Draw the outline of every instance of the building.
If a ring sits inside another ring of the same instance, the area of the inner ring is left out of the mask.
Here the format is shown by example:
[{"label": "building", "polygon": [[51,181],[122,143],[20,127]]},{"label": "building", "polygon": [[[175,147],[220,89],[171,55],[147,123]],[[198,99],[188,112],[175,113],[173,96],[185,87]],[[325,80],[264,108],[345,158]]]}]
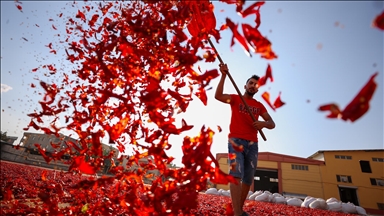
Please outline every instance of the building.
[{"label": "building", "polygon": [[[286,196],[302,198],[309,196],[327,199],[333,197],[345,202],[350,202],[365,208],[368,213],[377,214],[384,214],[384,149],[376,149],[374,150],[351,150],[329,151],[319,151],[307,158],[302,158],[298,157],[267,152],[260,152],[258,158],[258,164],[254,178],[254,182],[251,188],[252,191],[263,190],[267,190],[273,193],[277,192]],[[228,157],[227,153],[218,153],[216,156],[221,170],[228,173]],[[216,185],[217,189],[229,189],[229,185]]]},{"label": "building", "polygon": [[[273,193],[277,192],[278,193],[294,197],[303,198],[307,196],[319,197],[323,197],[321,179],[320,166],[324,165],[324,162],[312,159],[309,159],[267,152],[259,152],[257,169],[255,173],[254,181],[251,187],[251,191],[263,190],[267,190]],[[228,173],[227,154],[225,153],[218,153],[217,158],[221,170]],[[229,185],[217,185],[217,189],[229,189]]]},{"label": "building", "polygon": [[377,210],[381,210],[376,213],[384,214],[384,149],[373,149],[371,150],[342,150],[338,151],[332,150],[324,151],[319,151],[309,157],[320,161],[324,161],[326,165],[321,167],[323,189],[325,197],[334,197],[346,202],[350,202],[369,210],[373,213]]},{"label": "building", "polygon": [[[79,147],[80,146],[78,140],[62,134],[58,136],[47,134],[25,132],[22,137],[19,144],[16,148],[15,146],[2,145],[1,152],[2,152],[1,159],[6,160],[22,163],[40,166],[55,169],[68,170],[69,164],[65,162],[70,159],[70,155],[68,154],[62,156],[61,160],[53,161],[47,164],[45,160],[36,146],[37,145],[44,149],[47,155],[60,151],[67,147],[66,142],[71,142],[75,145]],[[104,155],[109,154],[110,151],[114,151],[113,159],[116,161],[119,153],[118,149],[106,144],[102,144],[102,150]],[[108,174],[110,168],[112,163],[111,163],[110,159],[106,159],[102,168],[99,174]],[[75,152],[77,151],[73,148],[72,148]]]},{"label": "building", "polygon": [[2,140],[2,141],[10,144],[13,145],[14,143],[18,138],[19,137],[11,136],[7,136],[5,140]]}]

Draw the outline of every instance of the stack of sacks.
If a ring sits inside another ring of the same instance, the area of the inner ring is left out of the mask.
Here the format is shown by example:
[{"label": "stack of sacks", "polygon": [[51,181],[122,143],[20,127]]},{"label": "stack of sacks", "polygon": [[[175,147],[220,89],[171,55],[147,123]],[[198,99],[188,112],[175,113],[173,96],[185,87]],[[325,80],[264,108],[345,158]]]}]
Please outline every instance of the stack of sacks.
[{"label": "stack of sacks", "polygon": [[328,206],[325,200],[320,198],[318,198],[316,199],[309,204],[309,208],[316,209],[320,209],[327,210],[328,208]]},{"label": "stack of sacks", "polygon": [[304,207],[309,208],[310,203],[311,203],[316,200],[316,198],[309,196],[307,196],[304,200],[302,204],[301,203],[301,207]]},{"label": "stack of sacks", "polygon": [[301,207],[301,206],[303,202],[301,199],[295,198],[289,198],[287,201],[287,205],[294,206],[296,206]]},{"label": "stack of sacks", "polygon": [[[286,204],[291,206],[295,206],[316,209],[320,209],[327,210],[335,212],[341,212],[349,214],[367,215],[365,209],[359,206],[355,206],[353,203],[347,202],[349,203],[344,203],[340,201],[333,197],[326,200],[320,198],[316,198],[308,196],[302,201],[302,199],[285,197],[278,193],[271,194],[271,192],[267,191],[260,191],[260,190],[253,193],[250,190],[247,196],[247,200],[252,200],[264,202],[271,202],[281,204]],[[230,190],[225,190],[221,189],[217,191],[217,188],[210,188],[204,193],[209,194],[226,196],[230,197]]]},{"label": "stack of sacks", "polygon": [[205,193],[205,194],[220,195],[220,194],[217,190],[216,188],[209,188]]},{"label": "stack of sacks", "polygon": [[331,211],[338,212],[342,212],[342,202],[333,197],[328,199],[327,200],[328,210]]},{"label": "stack of sacks", "polygon": [[255,192],[247,198],[250,200],[255,200],[255,198],[259,195],[263,193],[263,191],[255,191]]},{"label": "stack of sacks", "polygon": [[282,204],[286,204],[286,200],[285,197],[278,193],[274,193],[273,195],[272,193],[272,197],[271,202],[274,203]]},{"label": "stack of sacks", "polygon": [[218,192],[220,193],[217,195],[222,195],[222,193],[224,190],[223,189],[219,189]]},{"label": "stack of sacks", "polygon": [[359,206],[355,206],[357,213],[357,214],[362,215],[367,215],[366,210],[363,208]]},{"label": "stack of sacks", "polygon": [[223,190],[222,192],[221,190],[221,195],[224,196],[230,197],[230,190]]},{"label": "stack of sacks", "polygon": [[248,198],[254,193],[252,191],[248,191],[248,195],[247,195],[246,199],[250,199]]},{"label": "stack of sacks", "polygon": [[349,203],[342,203],[342,212],[347,213],[353,214],[357,213],[356,207],[353,203],[347,202]]},{"label": "stack of sacks", "polygon": [[266,202],[270,202],[272,200],[273,196],[269,191],[264,191],[263,193],[255,197],[256,202],[257,201]]}]

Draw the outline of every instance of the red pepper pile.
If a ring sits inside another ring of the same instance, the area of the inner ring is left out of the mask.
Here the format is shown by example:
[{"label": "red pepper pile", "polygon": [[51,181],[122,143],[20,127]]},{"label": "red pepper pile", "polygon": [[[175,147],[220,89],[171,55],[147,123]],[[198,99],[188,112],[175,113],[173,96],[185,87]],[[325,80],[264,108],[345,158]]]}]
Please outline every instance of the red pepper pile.
[{"label": "red pepper pile", "polygon": [[[143,189],[134,190],[128,179],[117,181],[112,178],[101,178],[97,180],[92,177],[82,176],[78,174],[44,169],[27,165],[16,164],[3,161],[1,163],[1,176],[0,181],[1,195],[1,215],[26,215],[30,213],[39,214],[70,215],[119,215],[124,214],[149,215],[163,215],[164,213],[153,211],[157,208],[164,208],[168,205],[159,201],[155,207],[153,205],[151,213],[146,209],[135,209],[130,201],[141,202],[150,202]],[[179,211],[171,211],[169,215],[226,215],[232,212],[231,206],[231,202],[229,197],[209,195],[198,193],[195,198],[197,202],[197,206],[188,210],[184,210],[182,206],[176,207]],[[253,201],[246,201],[244,209],[251,215],[326,215],[335,216],[348,214],[330,212],[328,211]],[[176,196],[169,196],[174,205],[186,205]],[[149,194],[149,197],[156,199],[157,194]],[[191,202],[190,199],[185,202]]]}]

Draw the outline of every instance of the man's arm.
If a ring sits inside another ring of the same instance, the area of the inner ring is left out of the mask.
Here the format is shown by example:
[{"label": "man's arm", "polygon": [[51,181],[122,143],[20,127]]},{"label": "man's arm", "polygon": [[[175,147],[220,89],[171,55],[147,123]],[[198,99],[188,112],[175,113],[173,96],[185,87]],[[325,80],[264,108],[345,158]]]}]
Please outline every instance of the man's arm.
[{"label": "man's arm", "polygon": [[273,120],[269,114],[267,113],[269,112],[266,112],[261,115],[264,120],[265,121],[257,121],[253,122],[253,125],[255,129],[259,129],[266,128],[271,129],[275,128],[275,124]]},{"label": "man's arm", "polygon": [[226,74],[228,70],[228,69],[226,64],[220,64],[220,70],[222,74],[222,75],[218,84],[215,94],[215,99],[216,99],[224,103],[230,103],[231,97],[229,94],[223,94],[224,82],[225,82]]}]

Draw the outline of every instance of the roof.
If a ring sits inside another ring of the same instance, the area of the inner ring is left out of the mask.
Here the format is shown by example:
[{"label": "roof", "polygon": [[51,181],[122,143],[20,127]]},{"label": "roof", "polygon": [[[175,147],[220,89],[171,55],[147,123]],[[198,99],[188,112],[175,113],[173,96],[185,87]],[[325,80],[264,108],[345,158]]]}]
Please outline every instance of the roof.
[{"label": "roof", "polygon": [[308,158],[312,158],[316,156],[325,152],[348,152],[355,151],[353,152],[362,151],[366,152],[379,151],[384,151],[384,149],[357,149],[355,150],[320,150],[308,157]]},{"label": "roof", "polygon": [[[275,153],[269,152],[259,152],[258,156],[258,160],[261,161],[270,161],[277,162],[296,163],[304,164],[319,165],[323,165],[324,163],[324,161],[315,160],[315,159],[304,158],[293,156]],[[216,159],[219,160],[222,158],[228,158],[228,154],[226,153],[219,153],[216,155]]]}]

